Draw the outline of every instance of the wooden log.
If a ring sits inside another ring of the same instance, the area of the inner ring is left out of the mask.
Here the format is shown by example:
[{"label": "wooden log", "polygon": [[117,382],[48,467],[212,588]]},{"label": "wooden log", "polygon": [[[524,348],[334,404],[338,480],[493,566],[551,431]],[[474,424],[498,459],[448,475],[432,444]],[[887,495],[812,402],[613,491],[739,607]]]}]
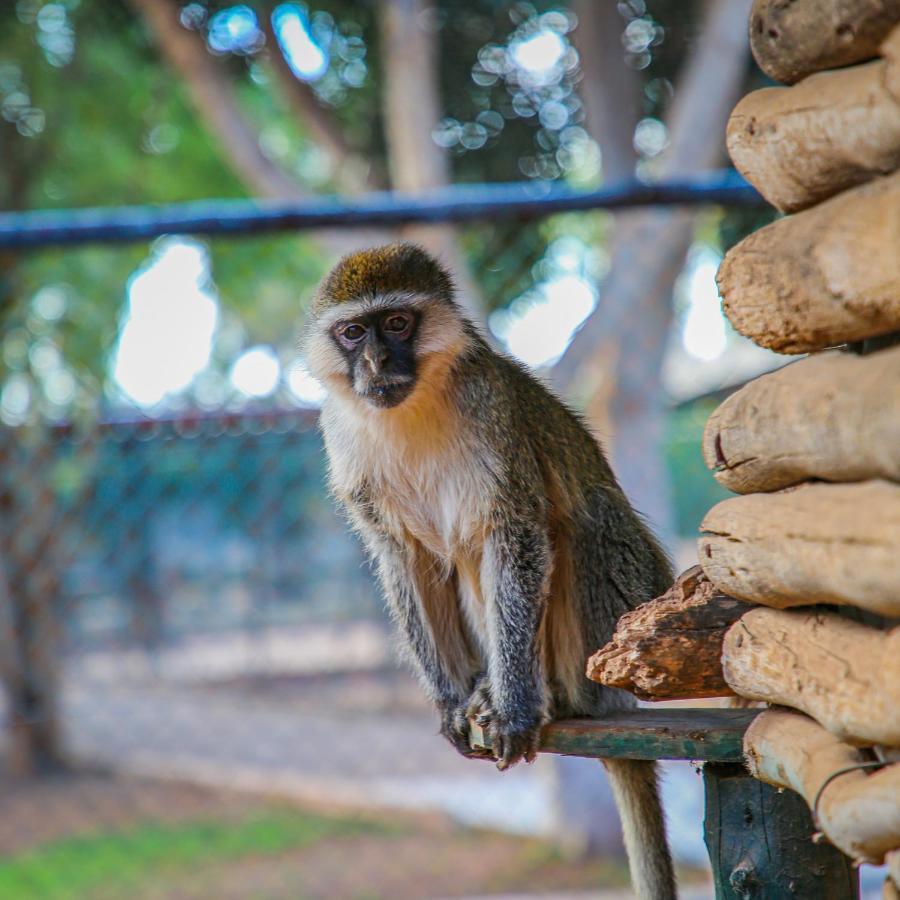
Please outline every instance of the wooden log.
[{"label": "wooden log", "polygon": [[737,169],[777,208],[788,213],[807,208],[839,192],[900,168],[900,95],[892,94],[887,61],[875,61],[858,67],[813,75],[790,88],[766,88],[746,95],[734,109],[727,127],[727,149]]},{"label": "wooden log", "polygon": [[881,42],[900,18],[900,2],[896,0],[755,0],[750,17],[750,47],[760,68],[776,81],[791,84],[814,72],[847,65],[874,57]]},{"label": "wooden log", "polygon": [[855,745],[883,744],[900,747],[900,627],[882,632],[829,613],[795,610],[789,611],[757,608],[745,614],[725,635],[721,660],[725,679],[735,693],[747,698],[795,708],[810,715],[840,739]]},{"label": "wooden log", "polygon": [[841,770],[869,761],[864,752],[842,742],[809,718],[793,712],[771,710],[760,713],[745,734],[744,749],[751,774],[768,784],[789,788],[801,794],[812,809],[818,796],[818,823],[829,840],[846,854],[862,861],[880,863],[887,853],[900,847],[900,763],[876,771],[854,770],[832,777]]},{"label": "wooden log", "polygon": [[726,630],[753,605],[718,593],[697,565],[680,576],[667,593],[620,617],[613,639],[590,658],[587,668],[588,677],[605,685],[625,689],[641,699],[650,700],[698,698],[734,695],[722,675],[721,650]]},{"label": "wooden log", "polygon": [[900,171],[843,193],[808,210],[769,224],[738,243],[725,257],[717,276],[725,313],[736,329],[761,346],[787,353],[806,352],[900,330],[900,186]]},{"label": "wooden log", "polygon": [[718,482],[736,493],[778,490],[805,480],[852,481],[880,478],[900,481],[900,346],[866,356],[836,352],[821,353],[754,380],[725,400],[708,418],[703,437],[703,456]]},{"label": "wooden log", "polygon": [[900,486],[879,480],[850,484],[808,484],[774,494],[756,494],[728,499],[711,508],[700,525],[705,534],[698,541],[700,563],[708,578],[726,595],[776,608],[821,604],[851,605],[890,617],[900,617]]},{"label": "wooden log", "polygon": [[809,809],[800,795],[764,784],[750,777],[743,766],[707,763],[703,768],[705,795],[704,837],[710,858],[716,900],[747,900],[751,898],[814,898],[818,900],[856,900],[858,896],[858,872],[839,850],[825,842],[815,843],[812,839],[814,829]]}]

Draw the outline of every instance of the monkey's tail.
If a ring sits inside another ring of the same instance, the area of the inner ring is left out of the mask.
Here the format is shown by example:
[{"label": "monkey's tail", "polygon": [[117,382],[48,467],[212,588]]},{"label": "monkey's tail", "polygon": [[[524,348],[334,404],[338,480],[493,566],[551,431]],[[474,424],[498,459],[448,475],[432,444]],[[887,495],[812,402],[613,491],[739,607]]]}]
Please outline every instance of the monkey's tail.
[{"label": "monkey's tail", "polygon": [[623,759],[603,759],[622,824],[624,840],[634,889],[639,900],[677,900],[674,872],[666,838],[664,817],[658,790],[656,766],[653,762]]}]

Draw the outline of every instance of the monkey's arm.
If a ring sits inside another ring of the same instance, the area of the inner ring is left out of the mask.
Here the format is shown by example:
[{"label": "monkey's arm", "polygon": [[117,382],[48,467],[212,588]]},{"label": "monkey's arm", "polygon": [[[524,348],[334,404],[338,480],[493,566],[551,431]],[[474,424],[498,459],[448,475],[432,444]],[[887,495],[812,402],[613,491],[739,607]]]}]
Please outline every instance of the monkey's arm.
[{"label": "monkey's arm", "polygon": [[537,752],[541,726],[549,719],[547,693],[538,640],[538,631],[546,608],[551,564],[550,540],[546,529],[530,510],[527,515],[505,514],[496,521],[486,544],[484,566],[490,653],[488,674],[490,686],[490,709],[478,719],[487,727],[499,768],[503,769],[523,758],[531,762]]},{"label": "monkey's arm", "polygon": [[465,756],[490,757],[489,752],[472,750],[469,740],[469,727],[466,710],[477,674],[477,665],[465,628],[454,581],[444,575],[437,561],[419,545],[400,543],[384,526],[372,504],[357,499],[346,504],[371,557],[377,564],[379,579],[391,614],[401,633],[406,650],[427,693],[441,714],[441,731]]}]

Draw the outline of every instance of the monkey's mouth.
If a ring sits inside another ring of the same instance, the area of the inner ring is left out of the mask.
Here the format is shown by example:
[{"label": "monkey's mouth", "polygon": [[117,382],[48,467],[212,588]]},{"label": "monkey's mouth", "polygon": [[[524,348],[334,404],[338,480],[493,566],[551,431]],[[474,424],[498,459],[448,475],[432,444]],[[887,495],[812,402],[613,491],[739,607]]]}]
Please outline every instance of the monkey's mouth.
[{"label": "monkey's mouth", "polygon": [[414,379],[408,376],[392,376],[372,379],[360,388],[359,394],[373,405],[382,408],[390,408],[398,405],[409,396],[414,386]]}]

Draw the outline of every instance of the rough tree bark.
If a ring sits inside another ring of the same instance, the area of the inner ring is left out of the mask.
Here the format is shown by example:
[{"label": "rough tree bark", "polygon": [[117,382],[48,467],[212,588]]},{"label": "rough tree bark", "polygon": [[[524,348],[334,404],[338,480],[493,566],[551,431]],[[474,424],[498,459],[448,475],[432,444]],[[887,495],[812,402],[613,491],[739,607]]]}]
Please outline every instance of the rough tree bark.
[{"label": "rough tree bark", "polygon": [[776,490],[810,479],[844,482],[883,478],[900,481],[900,346],[866,356],[837,352],[820,353],[756,379],[726,399],[708,418],[703,437],[703,457],[719,483],[737,494]]},{"label": "rough tree bark", "polygon": [[848,69],[815,74],[790,88],[765,88],[745,96],[732,113],[727,130],[727,149],[737,169],[779,210],[791,212],[807,208],[843,190],[891,172],[900,166],[900,93],[892,94],[887,61],[876,61]]},{"label": "rough tree bark", "polygon": [[900,18],[900,2],[895,0],[773,0],[755,0],[750,20],[750,42],[754,57],[762,70],[777,82],[793,83],[814,72],[849,65],[875,56],[882,40]]},{"label": "rough tree bark", "polygon": [[897,536],[900,532],[900,485],[877,480],[852,484],[807,484],[775,494],[754,494],[727,499],[710,509],[700,526],[705,533],[698,542],[700,563],[708,578],[725,594],[775,608],[822,604],[851,605],[889,617],[900,617],[900,570],[897,565]]},{"label": "rough tree bark", "polygon": [[868,862],[880,863],[887,852],[900,848],[900,764],[894,764],[871,774],[864,769],[848,771],[825,784],[837,772],[870,761],[865,753],[839,740],[811,719],[798,713],[770,710],[757,716],[745,733],[744,748],[748,766],[753,776],[769,784],[794,790],[801,794],[812,809],[821,788],[817,813],[819,824],[827,838],[847,855]]},{"label": "rough tree bark", "polygon": [[625,689],[644,700],[689,699],[735,695],[724,678],[721,660],[722,647],[726,632],[752,605],[719,593],[697,565],[683,573],[663,596],[642,605],[619,620],[612,640],[590,658],[587,669],[588,677],[605,685]]},{"label": "rough tree bark", "polygon": [[[667,541],[672,538],[671,505],[660,445],[663,426],[660,381],[660,366],[671,320],[670,295],[692,240],[694,217],[690,212],[669,209],[640,211],[618,217],[611,252],[611,268],[601,288],[598,307],[582,327],[552,373],[556,384],[574,397],[593,398],[588,405],[589,417],[599,432],[611,438],[613,465],[627,494]],[[694,173],[715,165],[722,156],[724,131],[729,113],[741,91],[747,59],[746,32],[749,0],[709,4],[702,32],[677,85],[672,106],[666,117],[670,141],[660,165],[660,176],[671,177]]]},{"label": "rough tree bark", "polygon": [[900,328],[900,179],[900,171],[838,195],[810,209],[772,223],[748,236],[729,251],[720,267],[717,278],[726,315],[737,330],[761,346],[785,353],[801,353],[884,334]]},{"label": "rough tree bark", "polygon": [[735,693],[746,698],[791,707],[808,714],[839,739],[855,745],[900,745],[900,627],[884,632],[829,613],[758,608],[747,612],[728,632],[723,643],[722,664],[725,680]]}]

